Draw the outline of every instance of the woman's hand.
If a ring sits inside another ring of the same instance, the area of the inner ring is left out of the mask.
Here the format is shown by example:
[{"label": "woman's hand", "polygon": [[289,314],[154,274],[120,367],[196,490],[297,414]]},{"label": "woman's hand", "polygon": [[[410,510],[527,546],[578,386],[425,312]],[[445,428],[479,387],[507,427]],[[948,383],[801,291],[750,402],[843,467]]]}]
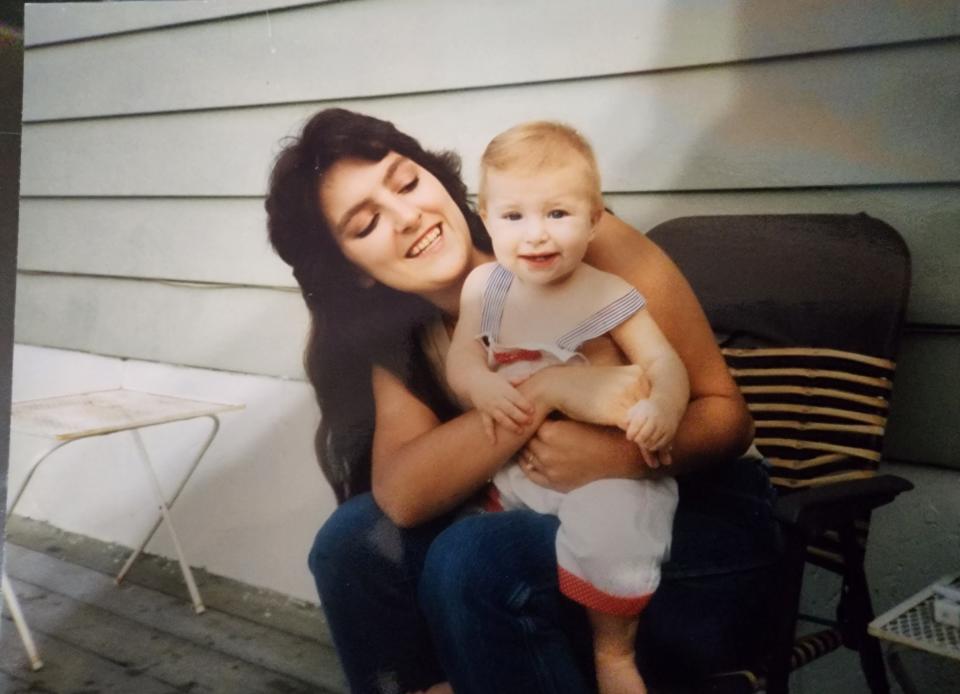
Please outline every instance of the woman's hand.
[{"label": "woman's hand", "polygon": [[531,378],[540,380],[539,386],[545,403],[550,407],[577,421],[608,426],[621,426],[627,420],[629,410],[640,400],[649,396],[649,384],[641,367],[633,365],[620,366],[590,366],[556,367],[544,369]]},{"label": "woman's hand", "polygon": [[650,475],[650,468],[659,466],[659,454],[647,452],[651,459],[646,466],[641,461],[641,452],[635,444],[627,439],[621,429],[604,428],[569,420],[548,420],[543,422],[534,436],[520,452],[521,470],[536,484],[565,493],[598,479],[617,478],[642,478]]}]

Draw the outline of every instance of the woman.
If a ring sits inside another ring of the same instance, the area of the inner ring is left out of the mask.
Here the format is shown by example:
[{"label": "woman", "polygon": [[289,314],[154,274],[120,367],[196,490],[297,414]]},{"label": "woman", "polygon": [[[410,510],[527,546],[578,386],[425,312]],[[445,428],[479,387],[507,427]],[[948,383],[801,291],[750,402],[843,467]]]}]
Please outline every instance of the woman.
[{"label": "woman", "polygon": [[[544,370],[520,386],[536,407],[526,424],[488,444],[479,414],[456,412],[442,382],[444,340],[456,322],[462,281],[475,265],[491,260],[489,238],[468,204],[455,157],[431,154],[386,122],[334,108],[315,115],[277,158],[266,203],[271,242],[293,269],[313,318],[306,365],[323,414],[316,442],[321,463],[342,504],[319,533],[309,560],[351,690],[358,692],[406,692],[449,680],[456,692],[591,691],[590,632],[579,609],[559,596],[553,545],[558,519],[524,511],[456,517],[457,511],[518,449],[530,479],[563,492],[598,478],[661,474],[656,458],[645,459],[621,431],[577,421],[616,421],[644,386],[634,367]],[[647,297],[655,319],[684,361],[691,381],[691,401],[674,442],[669,474],[682,473],[672,559],[640,626],[636,651],[645,677],[651,682],[680,675],[695,676],[740,665],[758,646],[751,638],[733,639],[760,614],[760,599],[777,546],[765,471],[754,461],[735,460],[751,442],[752,424],[695,297],[677,269],[656,246],[611,215],[604,214],[586,260],[631,282]],[[609,341],[598,340],[587,347],[592,364],[620,363]],[[556,409],[572,419],[546,419]]]}]

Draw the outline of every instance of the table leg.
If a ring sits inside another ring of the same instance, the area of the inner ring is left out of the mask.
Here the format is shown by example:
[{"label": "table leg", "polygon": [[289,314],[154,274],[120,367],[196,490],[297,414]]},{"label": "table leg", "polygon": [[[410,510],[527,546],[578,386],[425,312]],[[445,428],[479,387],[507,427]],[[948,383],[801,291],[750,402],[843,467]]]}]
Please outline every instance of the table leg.
[{"label": "table leg", "polygon": [[67,440],[65,441],[59,441],[37,456],[28,468],[27,474],[16,493],[11,498],[6,512],[8,516],[13,514],[14,510],[39,466],[49,456],[55,451],[73,440]]},{"label": "table leg", "polygon": [[22,613],[17,596],[10,585],[9,578],[4,571],[0,579],[0,588],[10,613],[34,671],[41,669],[43,664],[30,630]]},{"label": "table leg", "polygon": [[[163,492],[138,430],[132,429],[132,434],[159,507],[161,518],[167,524],[181,568],[182,573],[196,611],[198,614],[206,611],[193,577],[192,571],[186,559],[170,515],[169,508],[164,497]],[[199,460],[212,438],[211,436],[203,450],[185,476],[174,497],[176,499],[189,477],[198,464]],[[142,544],[143,547],[153,533],[153,530]],[[139,554],[139,550],[134,554]]]},{"label": "table leg", "polygon": [[[180,483],[167,506],[172,507],[176,501],[218,432],[220,424],[218,417],[214,415],[208,415],[213,425],[209,434]],[[136,560],[143,551],[158,529],[163,519],[162,513],[157,518],[153,525],[134,551],[129,557],[114,580],[120,584]]]}]

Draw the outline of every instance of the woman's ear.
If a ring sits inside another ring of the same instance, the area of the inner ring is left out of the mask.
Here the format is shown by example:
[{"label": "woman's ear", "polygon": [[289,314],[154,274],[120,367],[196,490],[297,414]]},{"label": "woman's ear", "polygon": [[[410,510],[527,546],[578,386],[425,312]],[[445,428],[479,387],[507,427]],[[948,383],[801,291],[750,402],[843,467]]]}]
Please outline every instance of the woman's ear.
[{"label": "woman's ear", "polygon": [[592,211],[591,216],[591,222],[593,226],[593,231],[595,232],[596,227],[599,223],[603,215],[604,211],[604,207],[600,207]]},{"label": "woman's ear", "polygon": [[591,227],[588,238],[588,241],[593,241],[596,235],[597,229],[604,210],[602,208],[597,211],[592,212],[591,217]]},{"label": "woman's ear", "polygon": [[371,289],[376,283],[375,279],[369,275],[361,272],[357,273],[356,280],[358,285],[363,289]]}]

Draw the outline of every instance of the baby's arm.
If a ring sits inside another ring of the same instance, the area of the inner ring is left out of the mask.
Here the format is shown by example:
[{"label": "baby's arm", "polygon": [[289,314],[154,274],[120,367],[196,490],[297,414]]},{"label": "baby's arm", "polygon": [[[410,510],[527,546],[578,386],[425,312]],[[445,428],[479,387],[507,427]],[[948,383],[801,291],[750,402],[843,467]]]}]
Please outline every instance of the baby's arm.
[{"label": "baby's arm", "polygon": [[446,375],[449,386],[465,407],[473,407],[480,411],[485,431],[492,443],[496,441],[495,424],[499,424],[519,434],[533,411],[533,405],[508,381],[490,370],[487,365],[485,350],[476,338],[480,331],[482,294],[494,264],[486,264],[478,267],[467,277],[461,295],[460,315],[451,342],[446,363]]},{"label": "baby's arm", "polygon": [[672,440],[688,403],[690,393],[688,375],[681,359],[662,333],[647,309],[642,309],[612,331],[611,335],[630,360],[643,368],[650,384],[650,396],[639,401],[631,408],[627,418],[621,425],[626,431],[628,437],[643,448],[654,451],[665,448]]}]

